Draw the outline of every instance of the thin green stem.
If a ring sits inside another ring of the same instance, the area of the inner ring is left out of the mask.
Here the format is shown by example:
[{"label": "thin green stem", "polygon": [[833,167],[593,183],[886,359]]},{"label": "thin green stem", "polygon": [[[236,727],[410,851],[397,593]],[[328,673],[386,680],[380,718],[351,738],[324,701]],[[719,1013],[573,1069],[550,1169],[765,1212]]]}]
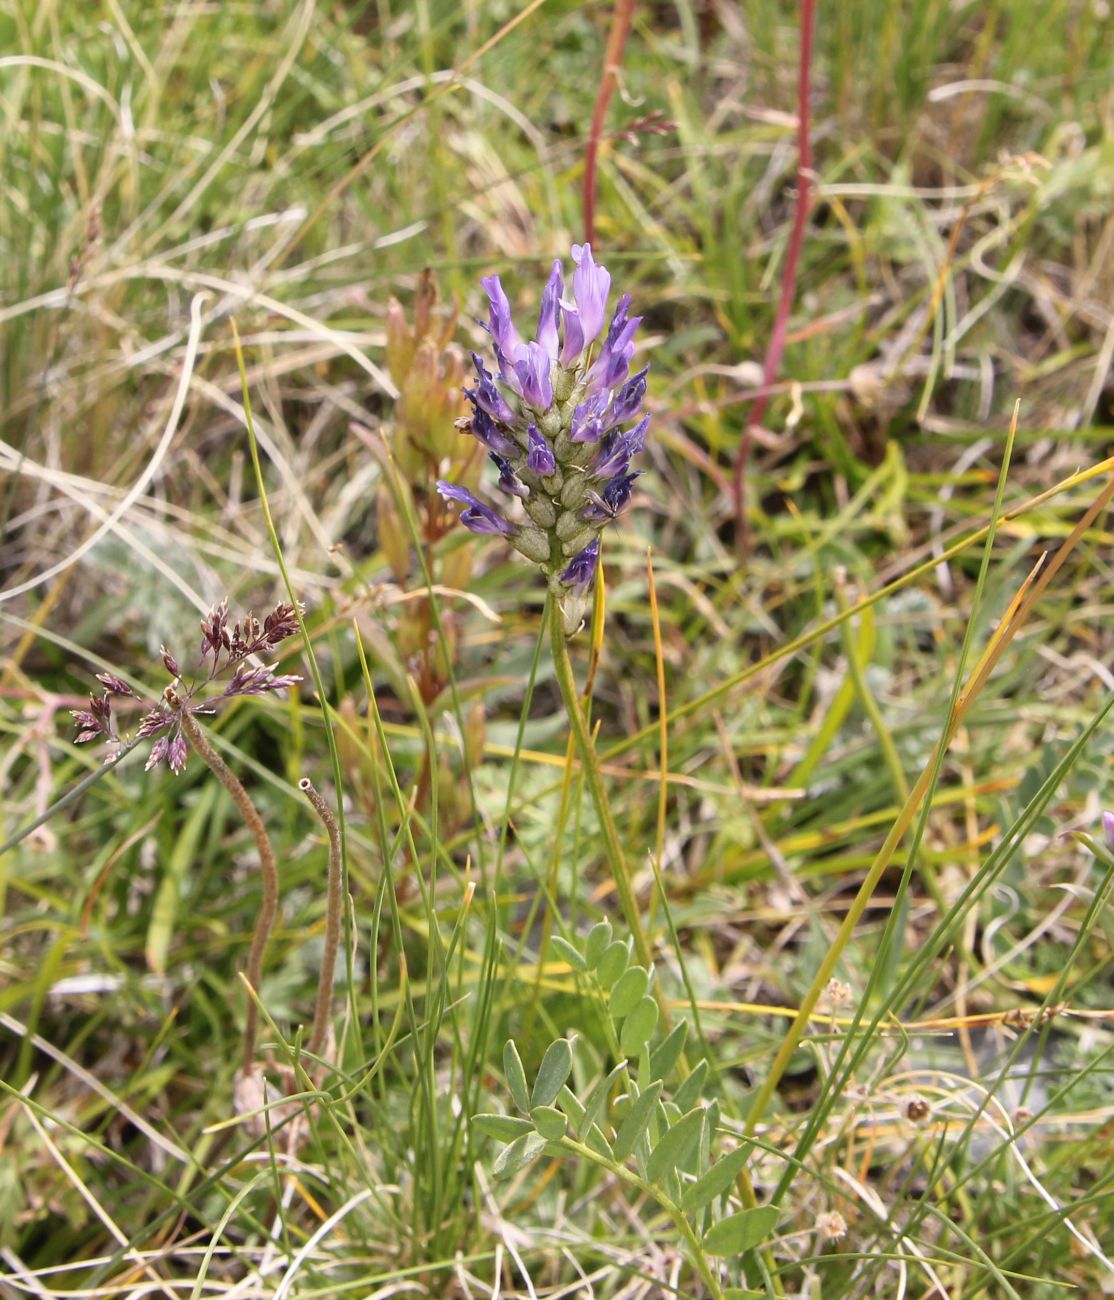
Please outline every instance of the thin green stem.
[{"label": "thin green stem", "polygon": [[317,791],[308,778],[303,778],[298,784],[325,827],[329,841],[326,924],[323,951],[316,995],[314,1017],[306,1050],[311,1054],[319,1053],[325,1041],[331,1005],[337,952],[339,947],[343,908],[343,887],[340,826],[335,815],[321,794]]},{"label": "thin green stem", "polygon": [[[277,916],[279,889],[278,873],[274,852],[261,817],[240,781],[208,741],[192,716],[182,705],[175,692],[168,688],[166,698],[179,717],[183,733],[190,745],[230,795],[254,838],[258,851],[262,885],[262,900],[253,933],[245,975],[253,993],[259,995],[265,950]],[[250,1074],[254,1064],[259,1012],[254,997],[249,994],[244,1036],[243,1071]]]},{"label": "thin green stem", "polygon": [[[552,601],[549,614],[551,647],[556,674],[587,782],[590,789],[603,835],[611,870],[625,918],[633,936],[639,962],[649,971],[653,964],[651,951],[635,896],[630,873],[607,797],[601,764],[592,739],[576,686],[568,650],[559,601]],[[668,1016],[661,991],[657,990],[664,1023],[668,1024]]]}]

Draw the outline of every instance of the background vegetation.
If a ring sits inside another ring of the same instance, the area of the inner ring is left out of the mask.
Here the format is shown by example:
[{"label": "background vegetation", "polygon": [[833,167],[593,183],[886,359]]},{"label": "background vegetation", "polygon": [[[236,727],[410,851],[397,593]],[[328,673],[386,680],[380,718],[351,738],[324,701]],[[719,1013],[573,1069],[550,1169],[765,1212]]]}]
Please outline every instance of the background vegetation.
[{"label": "background vegetation", "polygon": [[[479,276],[498,270],[520,310],[532,311],[548,262],[581,236],[584,147],[614,10],[567,0],[105,4],[0,3],[0,461],[2,496],[1,833],[17,840],[0,858],[0,1295],[701,1296],[703,1285],[658,1204],[588,1161],[539,1158],[501,1181],[474,1113],[512,1110],[502,1044],[513,1036],[531,1081],[553,1039],[574,1036],[573,1090],[585,1097],[614,1060],[606,1002],[563,947],[604,917],[625,926],[543,637],[543,584],[502,545],[443,528],[427,508],[420,394],[439,394],[435,426],[456,418],[453,350],[478,345]],[[1114,56],[1105,0],[875,0],[819,7],[811,75],[813,193],[780,373],[753,440],[745,488],[750,550],[742,560],[730,486],[781,294],[795,192],[799,11],[785,4],[684,0],[637,5],[600,151],[595,248],[643,313],[653,435],[633,508],[605,537],[606,618],[572,644],[580,684],[588,675],[606,781],[668,1009],[690,1026],[685,1071],[705,1061],[720,1150],[731,1151],[774,1056],[873,863],[879,881],[761,1121],[747,1167],[757,1201],[781,1207],[775,1228],[733,1281],[769,1296],[1099,1296],[1111,1283],[1111,926],[1100,812],[1110,804],[1112,540],[1106,514],[1083,515],[1108,486],[1114,315]],[[231,320],[239,328],[267,498],[326,691],[318,700],[299,640],[283,645],[281,668],[308,678],[289,698],[237,701],[206,726],[264,816],[281,864],[281,908],[259,995],[272,1086],[307,1093],[263,1122],[233,1101],[247,997],[239,980],[261,897],[254,845],[230,798],[195,758],[180,777],[74,744],[71,715],[104,670],[157,697],[162,644],[192,664],[201,616],[217,601],[262,612],[286,597],[250,454]],[[325,919],[326,835],[296,786],[305,775],[346,812],[348,908],[327,1066],[292,1074],[299,1027],[310,1022]],[[432,366],[417,377],[387,348],[392,297],[410,323],[429,300],[429,267],[447,304]],[[957,720],[957,690],[990,647],[992,669]],[[1040,555],[1064,545],[1053,575],[1015,603]],[[91,773],[101,777],[29,833],[17,834]],[[1021,404],[1012,459],[995,503],[1013,404]]]}]

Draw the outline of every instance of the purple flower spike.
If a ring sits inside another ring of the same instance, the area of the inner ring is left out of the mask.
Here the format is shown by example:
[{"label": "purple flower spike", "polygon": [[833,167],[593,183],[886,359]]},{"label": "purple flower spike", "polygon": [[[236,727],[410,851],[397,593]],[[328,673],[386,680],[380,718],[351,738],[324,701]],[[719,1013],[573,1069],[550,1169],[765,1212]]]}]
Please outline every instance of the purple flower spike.
[{"label": "purple flower spike", "polygon": [[513,361],[517,359],[523,346],[512,319],[510,305],[498,275],[493,275],[481,280],[481,285],[490,300],[490,329],[496,345],[502,353]]},{"label": "purple flower spike", "polygon": [[528,427],[529,450],[527,460],[527,467],[534,473],[543,478],[553,474],[556,468],[556,463],[552,450],[543,436],[533,424]]},{"label": "purple flower spike", "polygon": [[543,411],[549,408],[552,403],[553,395],[550,374],[551,361],[544,348],[534,341],[524,346],[524,354],[515,364],[515,371],[518,377],[522,397],[530,406]]},{"label": "purple flower spike", "polygon": [[583,334],[583,346],[590,344],[600,333],[606,319],[606,309],[611,281],[609,272],[594,262],[590,244],[572,245],[572,255],[576,268],[573,279],[574,294]]},{"label": "purple flower spike", "polygon": [[477,499],[471,492],[461,486],[440,479],[436,485],[438,493],[446,500],[451,500],[464,504],[467,508],[459,516],[461,523],[472,532],[483,535],[491,535],[514,536],[516,531],[515,527]]},{"label": "purple flower spike", "polygon": [[562,265],[559,260],[554,260],[550,275],[542,292],[537,333],[537,343],[546,353],[551,360],[556,360],[559,346],[558,329],[560,314],[560,300],[563,293],[563,276]]},{"label": "purple flower spike", "polygon": [[592,583],[596,573],[599,554],[599,537],[592,539],[588,546],[574,556],[567,567],[560,575],[561,582],[576,589],[579,595],[585,593]]},{"label": "purple flower spike", "polygon": [[1104,836],[1107,847],[1114,853],[1114,812],[1108,811],[1104,811],[1102,819]]},{"label": "purple flower spike", "polygon": [[529,488],[518,476],[514,468],[506,458],[492,451],[489,456],[499,470],[500,476],[498,482],[498,487],[509,494],[522,498],[527,498],[530,494]]}]

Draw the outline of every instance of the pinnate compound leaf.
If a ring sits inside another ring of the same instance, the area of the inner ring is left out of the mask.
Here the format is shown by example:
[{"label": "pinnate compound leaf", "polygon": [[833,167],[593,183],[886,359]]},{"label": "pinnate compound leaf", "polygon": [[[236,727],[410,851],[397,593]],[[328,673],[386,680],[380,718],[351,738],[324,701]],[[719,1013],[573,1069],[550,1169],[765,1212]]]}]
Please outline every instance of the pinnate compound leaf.
[{"label": "pinnate compound leaf", "polygon": [[568,1039],[561,1038],[554,1041],[546,1051],[540,1066],[531,1095],[528,1109],[541,1106],[551,1106],[571,1073],[572,1065],[572,1050]]},{"label": "pinnate compound leaf", "polygon": [[531,1108],[524,1067],[513,1039],[506,1042],[503,1054],[504,1071],[509,1091],[515,1106],[522,1112],[526,1112]]},{"label": "pinnate compound leaf", "polygon": [[516,1117],[497,1114],[478,1114],[473,1117],[472,1123],[474,1128],[500,1142],[509,1143],[521,1136],[532,1131],[532,1124],[527,1120]]},{"label": "pinnate compound leaf", "polygon": [[609,1008],[613,1017],[620,1019],[630,1014],[647,991],[649,984],[649,973],[641,966],[632,966],[627,969],[612,988],[609,1001]]},{"label": "pinnate compound leaf", "polygon": [[624,1160],[632,1154],[639,1138],[648,1128],[653,1112],[662,1089],[662,1082],[658,1080],[649,1085],[632,1103],[620,1126],[613,1144],[615,1157],[620,1160]]},{"label": "pinnate compound leaf", "polygon": [[721,1220],[712,1226],[704,1236],[703,1245],[706,1252],[717,1256],[737,1257],[752,1249],[766,1239],[774,1229],[780,1216],[780,1211],[777,1206],[767,1205],[745,1210]]},{"label": "pinnate compound leaf", "polygon": [[686,1189],[681,1202],[683,1210],[687,1213],[695,1213],[709,1204],[729,1189],[744,1166],[751,1151],[749,1143],[729,1153],[719,1160],[700,1178]]},{"label": "pinnate compound leaf", "polygon": [[637,1056],[654,1034],[659,1018],[659,1009],[656,1001],[651,995],[645,995],[637,1004],[627,1017],[620,1033],[620,1047],[627,1056]]},{"label": "pinnate compound leaf", "polygon": [[661,1184],[677,1167],[684,1167],[698,1147],[705,1120],[705,1109],[701,1105],[689,1111],[664,1133],[652,1152],[647,1163],[647,1176],[649,1180]]},{"label": "pinnate compound leaf", "polygon": [[538,1157],[546,1147],[546,1139],[536,1132],[532,1131],[517,1138],[501,1151],[493,1166],[493,1174],[497,1179],[511,1176]]},{"label": "pinnate compound leaf", "polygon": [[560,957],[576,970],[584,972],[588,969],[587,964],[583,956],[576,947],[559,936],[552,936],[550,940],[551,946]]}]

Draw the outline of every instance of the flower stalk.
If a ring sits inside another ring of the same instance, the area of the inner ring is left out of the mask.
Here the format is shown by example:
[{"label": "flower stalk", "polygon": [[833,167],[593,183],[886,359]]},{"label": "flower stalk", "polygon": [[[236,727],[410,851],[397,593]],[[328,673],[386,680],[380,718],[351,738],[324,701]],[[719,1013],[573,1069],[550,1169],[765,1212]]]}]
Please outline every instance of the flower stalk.
[{"label": "flower stalk", "polygon": [[[274,852],[261,817],[240,781],[208,741],[190,712],[186,709],[171,686],[164,692],[167,703],[180,720],[181,732],[191,747],[231,796],[255,840],[258,853],[262,885],[262,900],[252,937],[245,976],[253,992],[259,993],[265,950],[277,916],[279,889],[278,873]],[[259,1013],[255,999],[249,996],[244,1035],[243,1072],[249,1075],[254,1065]]]},{"label": "flower stalk", "polygon": [[[549,607],[550,638],[555,671],[587,783],[590,790],[604,839],[612,874],[625,918],[632,934],[639,963],[648,970],[653,964],[652,953],[635,895],[631,876],[607,798],[602,769],[576,686],[567,645],[568,638],[560,606],[554,600]],[[664,1026],[669,1024],[668,1010],[659,988],[655,985]]]},{"label": "flower stalk", "polygon": [[336,959],[340,940],[343,899],[340,827],[337,818],[323,797],[306,777],[299,782],[299,788],[305,795],[325,827],[329,842],[326,924],[323,951],[317,989],[313,1022],[307,1048],[309,1053],[315,1055],[321,1052],[327,1032],[332,999]]}]

